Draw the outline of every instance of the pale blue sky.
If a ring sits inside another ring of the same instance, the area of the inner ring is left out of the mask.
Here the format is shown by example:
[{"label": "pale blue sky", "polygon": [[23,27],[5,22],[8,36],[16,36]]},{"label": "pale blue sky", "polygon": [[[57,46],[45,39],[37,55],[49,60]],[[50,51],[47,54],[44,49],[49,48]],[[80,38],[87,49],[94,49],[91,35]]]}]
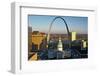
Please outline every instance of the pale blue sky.
[{"label": "pale blue sky", "polygon": [[[28,16],[29,26],[32,26],[32,30],[34,31],[38,31],[48,33],[48,32],[50,25],[50,24],[55,17],[58,17],[56,16],[51,16],[37,15],[30,15]],[[64,18],[67,23],[69,30],[71,33],[72,31],[82,34],[87,34],[88,30],[88,17],[84,17],[72,16],[62,16],[60,17]],[[50,32],[52,33],[61,34],[66,34],[67,31],[66,30],[65,24],[64,24],[63,20],[62,20],[58,18],[58,20],[57,18],[53,24],[52,28]]]}]

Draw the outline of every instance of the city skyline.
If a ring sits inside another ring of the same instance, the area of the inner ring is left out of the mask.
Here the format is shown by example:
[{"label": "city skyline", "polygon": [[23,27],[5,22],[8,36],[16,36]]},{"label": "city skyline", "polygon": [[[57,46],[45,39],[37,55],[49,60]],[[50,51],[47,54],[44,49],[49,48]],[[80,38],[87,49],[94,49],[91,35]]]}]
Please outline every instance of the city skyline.
[{"label": "city skyline", "polygon": [[[70,32],[74,32],[73,31],[78,33],[79,34],[87,34],[88,32],[88,17],[84,17],[72,16],[61,16],[66,22],[68,26]],[[48,33],[49,28],[52,21],[55,17],[58,17],[56,16],[52,16],[38,15],[29,15],[28,18],[29,24],[27,25],[31,26],[33,31],[38,31]],[[64,22],[60,19],[56,19],[54,23],[53,24],[52,28],[50,32],[52,34],[66,34],[67,33]]]},{"label": "city skyline", "polygon": [[88,17],[65,16],[52,16],[36,15],[28,15],[28,26],[29,24],[28,31],[28,60],[31,61],[45,60],[66,59],[73,59],[84,58],[88,58],[88,27]]}]

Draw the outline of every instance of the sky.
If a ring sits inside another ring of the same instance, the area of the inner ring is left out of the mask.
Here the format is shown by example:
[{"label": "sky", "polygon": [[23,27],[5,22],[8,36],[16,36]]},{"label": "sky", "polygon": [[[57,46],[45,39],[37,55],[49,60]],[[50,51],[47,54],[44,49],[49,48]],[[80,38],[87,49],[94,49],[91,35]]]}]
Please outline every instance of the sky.
[{"label": "sky", "polygon": [[[56,16],[51,16],[47,15],[49,16],[43,15],[28,15],[28,22],[29,20],[28,25],[32,27],[32,31],[36,31],[48,33],[50,26],[51,23],[55,17],[58,17]],[[88,17],[84,17],[74,16],[61,16],[66,22],[68,26],[70,32],[75,32],[79,34],[87,34],[88,32]],[[66,34],[67,32],[67,30],[65,24],[63,20],[59,18],[58,18],[53,22],[52,27],[50,31],[51,34]]]}]

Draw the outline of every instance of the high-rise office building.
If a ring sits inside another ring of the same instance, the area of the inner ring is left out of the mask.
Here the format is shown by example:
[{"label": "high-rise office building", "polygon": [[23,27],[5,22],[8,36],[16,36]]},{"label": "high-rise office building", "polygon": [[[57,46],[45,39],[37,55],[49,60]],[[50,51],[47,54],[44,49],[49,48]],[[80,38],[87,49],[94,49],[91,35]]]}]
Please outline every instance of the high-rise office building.
[{"label": "high-rise office building", "polygon": [[86,48],[87,46],[87,42],[83,40],[82,41],[82,48]]},{"label": "high-rise office building", "polygon": [[33,31],[32,36],[32,42],[34,45],[36,49],[36,50],[40,50],[40,46],[43,41],[46,37],[45,33],[41,33],[38,31]]},{"label": "high-rise office building", "polygon": [[71,32],[71,39],[72,41],[76,40],[76,32]]},{"label": "high-rise office building", "polygon": [[32,48],[32,27],[30,26],[28,26],[28,51],[31,52]]}]

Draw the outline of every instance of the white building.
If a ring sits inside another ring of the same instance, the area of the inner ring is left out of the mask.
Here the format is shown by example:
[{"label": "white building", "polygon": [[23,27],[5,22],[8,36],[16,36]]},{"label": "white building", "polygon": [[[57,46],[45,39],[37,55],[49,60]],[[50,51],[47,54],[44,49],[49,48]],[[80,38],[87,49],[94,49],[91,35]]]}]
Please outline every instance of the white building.
[{"label": "white building", "polygon": [[76,40],[76,32],[71,32],[71,39],[72,41]]},{"label": "white building", "polygon": [[87,46],[87,42],[83,40],[82,41],[82,48],[86,48]]}]

